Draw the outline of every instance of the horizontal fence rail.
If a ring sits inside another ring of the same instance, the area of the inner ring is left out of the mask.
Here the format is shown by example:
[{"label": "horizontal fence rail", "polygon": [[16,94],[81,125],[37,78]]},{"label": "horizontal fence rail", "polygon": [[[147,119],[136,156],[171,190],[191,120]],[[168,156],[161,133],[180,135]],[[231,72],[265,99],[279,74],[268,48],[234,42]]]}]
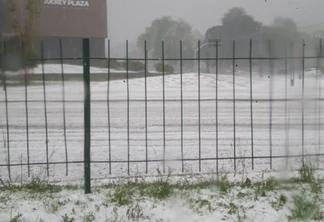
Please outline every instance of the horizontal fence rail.
[{"label": "horizontal fence rail", "polygon": [[[274,60],[284,60],[286,59],[288,60],[317,59],[321,57],[317,56],[307,56],[303,57],[301,56],[292,56],[287,58],[283,56],[278,56],[276,57],[253,57],[250,59],[255,60],[267,60],[265,61]],[[161,58],[146,58],[144,57],[134,58],[116,57],[112,57],[108,60],[113,61],[118,61],[116,60],[123,61],[162,61],[162,60]],[[162,59],[165,61],[196,61],[199,59],[195,58],[179,58],[173,57],[175,58],[166,58]],[[83,57],[67,57],[63,59],[63,60],[70,61],[79,61],[83,60]],[[49,62],[52,61],[61,61],[62,59],[59,57],[55,58],[49,58],[43,59]],[[234,57],[219,57],[217,59],[219,61],[227,60],[232,61]],[[205,57],[201,57],[200,60],[203,61],[208,60],[213,61],[217,60],[216,58]],[[236,57],[235,60],[250,60],[249,56],[245,56],[243,57]],[[99,57],[91,57],[91,60],[107,60],[107,58]],[[39,62],[41,60],[39,59],[28,59],[28,61],[35,61]]]},{"label": "horizontal fence rail", "polygon": [[[320,164],[323,154],[321,137],[322,125],[322,103],[324,99],[322,95],[322,43],[320,39],[316,55],[306,56],[307,44],[301,42],[300,46],[302,50],[300,55],[293,54],[287,43],[284,56],[278,56],[272,50],[275,42],[269,41],[268,48],[269,55],[262,57],[255,56],[254,44],[251,40],[245,57],[237,56],[237,43],[232,41],[232,57],[221,57],[221,46],[207,49],[215,56],[206,57],[199,41],[196,56],[188,59],[184,55],[184,44],[180,41],[177,55],[172,58],[166,56],[168,42],[161,42],[160,58],[152,58],[146,42],[139,58],[131,58],[127,41],[124,58],[112,57],[111,41],[107,46],[107,58],[91,57],[89,48],[85,47],[84,56],[73,58],[64,57],[64,49],[61,39],[58,43],[59,53],[57,58],[46,58],[44,43],[40,44],[40,57],[36,68],[13,72],[4,72],[6,68],[2,65],[2,81],[3,89],[0,94],[1,143],[0,148],[0,178],[12,179],[42,175],[58,180],[70,179],[95,178],[130,176],[145,174],[155,175],[159,172],[166,173],[170,170],[177,174],[200,173],[219,173],[223,171],[240,171],[250,169],[259,170],[292,168],[299,164],[304,164],[310,161]],[[2,50],[4,58],[10,51]],[[90,181],[86,190],[90,192]],[[83,76],[89,72],[89,79]],[[122,68],[115,68],[118,63]],[[21,45],[22,53],[25,48]],[[103,62],[98,65],[97,60]]]}]

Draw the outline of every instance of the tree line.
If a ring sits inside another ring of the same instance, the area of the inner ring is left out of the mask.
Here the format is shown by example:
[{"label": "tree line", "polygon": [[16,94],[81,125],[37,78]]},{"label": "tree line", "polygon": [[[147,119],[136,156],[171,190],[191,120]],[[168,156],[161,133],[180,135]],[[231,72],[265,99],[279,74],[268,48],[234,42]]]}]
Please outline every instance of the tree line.
[{"label": "tree line", "polygon": [[[307,45],[305,54],[311,54],[318,53],[319,45],[319,41],[315,41],[311,35],[301,32],[293,19],[284,17],[275,17],[271,24],[264,24],[249,14],[243,8],[235,7],[225,13],[221,20],[221,25],[216,25],[207,29],[204,35],[200,35],[199,32],[195,31],[189,23],[182,19],[175,19],[169,16],[165,16],[154,20],[137,39],[137,47],[143,49],[146,41],[148,54],[155,58],[162,58],[162,47],[164,46],[164,58],[180,58],[180,41],[182,41],[182,58],[197,58],[198,50],[201,54],[201,57],[207,57],[216,58],[216,40],[219,44],[219,57],[233,57],[233,40],[235,40],[236,48],[235,53],[237,57],[249,57],[250,39],[253,43],[253,48],[252,52],[254,57],[285,56],[302,56],[303,41],[304,39]],[[197,42],[200,40],[201,49],[199,51]],[[160,45],[164,40],[164,45]]]},{"label": "tree line", "polygon": [[[226,12],[222,17],[220,25],[216,25],[207,29],[204,35],[193,29],[191,25],[183,19],[175,19],[169,16],[165,16],[155,19],[144,31],[137,39],[136,46],[142,50],[145,46],[145,42],[148,56],[156,58],[181,58],[196,58],[199,50],[202,57],[216,57],[215,43],[217,40],[220,44],[219,51],[219,56],[228,57],[233,55],[233,40],[236,40],[236,54],[238,57],[243,56],[248,56],[250,38],[253,43],[253,56],[281,56],[288,52],[289,56],[300,56],[302,50],[301,43],[303,39],[307,42],[309,53],[318,52],[318,45],[310,35],[301,32],[298,28],[294,20],[290,18],[276,17],[271,24],[263,24],[250,15],[242,8],[234,7]],[[36,48],[39,24],[39,0],[8,0],[0,2],[0,70],[17,70],[23,68],[31,68],[37,64],[33,59],[39,57],[39,48]],[[142,70],[144,66],[139,63],[134,63],[129,67],[137,70],[134,71]],[[124,68],[125,64],[116,62],[112,68]],[[184,66],[193,67],[193,62],[185,62]],[[175,65],[177,61],[168,61],[167,64],[171,65]],[[26,15],[24,20],[19,19],[22,12]],[[198,49],[198,40],[200,41],[201,50]],[[180,41],[182,41],[182,47],[180,56]],[[23,54],[20,50],[24,47]],[[162,69],[158,64],[157,69]],[[20,11],[22,7],[24,12]],[[172,70],[169,66],[168,70]],[[5,57],[5,54],[10,54]]]}]

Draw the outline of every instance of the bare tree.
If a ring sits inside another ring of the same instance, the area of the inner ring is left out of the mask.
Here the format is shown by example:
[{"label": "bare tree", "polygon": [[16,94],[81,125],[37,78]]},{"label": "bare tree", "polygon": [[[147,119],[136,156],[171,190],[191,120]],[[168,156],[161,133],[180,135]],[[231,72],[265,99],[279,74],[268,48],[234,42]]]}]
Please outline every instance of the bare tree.
[{"label": "bare tree", "polygon": [[5,78],[4,71],[10,70],[17,71],[24,69],[29,73],[31,68],[35,67],[37,63],[34,59],[38,57],[38,54],[35,45],[37,42],[39,34],[39,6],[40,2],[37,0],[0,0],[0,41],[1,45],[0,50],[0,70],[2,70],[2,77],[3,83]]}]

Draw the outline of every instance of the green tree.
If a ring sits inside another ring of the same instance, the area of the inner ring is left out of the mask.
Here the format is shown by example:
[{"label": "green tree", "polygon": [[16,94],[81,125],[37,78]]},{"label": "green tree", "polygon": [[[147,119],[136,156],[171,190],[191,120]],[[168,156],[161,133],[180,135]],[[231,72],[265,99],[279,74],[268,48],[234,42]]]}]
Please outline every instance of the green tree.
[{"label": "green tree", "polygon": [[162,41],[164,41],[165,58],[174,58],[179,56],[179,43],[181,39],[183,42],[183,56],[192,57],[197,46],[197,42],[199,37],[200,37],[199,33],[193,30],[190,24],[183,20],[174,20],[172,17],[166,16],[154,20],[150,26],[145,29],[145,32],[140,35],[137,40],[137,47],[144,48],[144,42],[147,41],[147,50],[151,52],[153,56],[157,58],[161,58],[162,52]]},{"label": "green tree", "polygon": [[[205,34],[205,38],[204,43],[218,40],[220,44],[218,51],[220,57],[229,57],[233,56],[233,40],[235,40],[236,46],[235,55],[239,57],[243,57],[247,55],[249,51],[249,42],[251,38],[254,43],[253,52],[254,56],[258,53],[257,42],[259,41],[260,33],[261,23],[257,21],[242,8],[235,7],[228,10],[221,19],[222,25],[212,27],[207,30]],[[207,47],[214,45],[207,44],[202,50],[201,53],[207,57],[214,58],[216,57],[215,47]],[[208,67],[216,65],[215,63],[210,61],[211,60],[206,60],[207,71],[210,71]],[[230,62],[222,61],[222,67],[230,68],[232,64]],[[246,63],[242,62],[240,65],[240,67],[246,66]]]},{"label": "green tree", "polygon": [[163,64],[162,63],[159,63],[155,64],[155,70],[159,72],[163,72],[164,71],[166,73],[170,74],[174,73],[174,68],[170,65],[164,65],[164,69],[163,66]]},{"label": "green tree", "polygon": [[292,53],[294,53],[290,56],[301,55],[302,36],[298,29],[298,28],[294,20],[290,18],[276,17],[271,25],[265,26],[262,27],[262,47],[263,55],[267,56],[269,53],[269,39],[272,43],[272,56],[285,56],[285,49],[291,51],[289,47],[293,46]]},{"label": "green tree", "polygon": [[221,21],[228,35],[233,39],[241,36],[248,35],[257,31],[261,27],[261,23],[254,20],[252,16],[247,14],[245,10],[243,8],[235,7],[231,9],[223,16],[223,17]]},{"label": "green tree", "polygon": [[294,20],[290,18],[280,17],[276,17],[273,22],[273,26],[285,29],[286,32],[292,34],[297,34],[298,32],[298,28]]}]

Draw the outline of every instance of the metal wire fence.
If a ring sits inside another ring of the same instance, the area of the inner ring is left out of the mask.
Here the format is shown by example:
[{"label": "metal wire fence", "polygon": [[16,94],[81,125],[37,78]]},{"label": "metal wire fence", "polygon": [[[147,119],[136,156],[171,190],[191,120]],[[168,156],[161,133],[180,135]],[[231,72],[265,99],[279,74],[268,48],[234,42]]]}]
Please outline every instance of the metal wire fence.
[{"label": "metal wire fence", "polygon": [[[249,44],[249,55],[245,57],[236,57],[236,44],[233,40],[231,59],[219,56],[219,43],[214,44],[215,57],[201,57],[199,41],[196,58],[183,58],[183,44],[179,42],[179,58],[165,58],[165,42],[161,43],[161,58],[150,58],[146,42],[143,51],[144,58],[130,58],[127,40],[125,58],[111,58],[110,40],[108,44],[108,58],[91,58],[89,40],[83,40],[83,56],[76,58],[64,58],[62,40],[58,44],[61,55],[57,58],[46,59],[44,55],[44,43],[41,44],[41,57],[39,61],[38,72],[30,73],[26,70],[4,75],[3,85],[5,90],[1,94],[2,156],[0,161],[1,177],[14,178],[21,175],[32,176],[40,169],[45,169],[46,175],[61,179],[65,177],[79,179],[84,177],[90,193],[90,179],[130,175],[147,174],[152,175],[159,167],[164,174],[169,168],[178,173],[194,173],[213,172],[218,175],[221,170],[227,169],[235,171],[245,167],[257,170],[288,167],[290,159],[299,160],[304,164],[307,158],[320,158],[324,155],[321,148],[322,108],[321,80],[322,41],[319,41],[318,52],[315,56],[305,56],[306,43],[300,43],[303,49],[301,57],[290,55],[288,46],[285,55],[277,58],[271,51],[273,42],[269,41],[269,57],[254,57],[252,39]],[[73,59],[83,66],[72,66],[81,70],[67,70],[67,62]],[[139,70],[133,71],[129,64],[134,61],[141,62]],[[160,63],[160,69],[154,72],[149,67],[149,63]],[[107,62],[96,70],[91,65],[95,61]],[[117,70],[111,67],[118,62],[124,62],[123,69]],[[202,69],[205,64],[212,66],[213,72],[207,73]],[[177,71],[166,70],[167,65],[177,67]],[[184,71],[185,63],[193,70],[189,73]],[[55,70],[47,70],[49,61]],[[301,79],[295,79],[295,72],[299,72]],[[232,72],[225,72],[222,63]],[[295,68],[296,61],[301,65],[299,69]]]}]

